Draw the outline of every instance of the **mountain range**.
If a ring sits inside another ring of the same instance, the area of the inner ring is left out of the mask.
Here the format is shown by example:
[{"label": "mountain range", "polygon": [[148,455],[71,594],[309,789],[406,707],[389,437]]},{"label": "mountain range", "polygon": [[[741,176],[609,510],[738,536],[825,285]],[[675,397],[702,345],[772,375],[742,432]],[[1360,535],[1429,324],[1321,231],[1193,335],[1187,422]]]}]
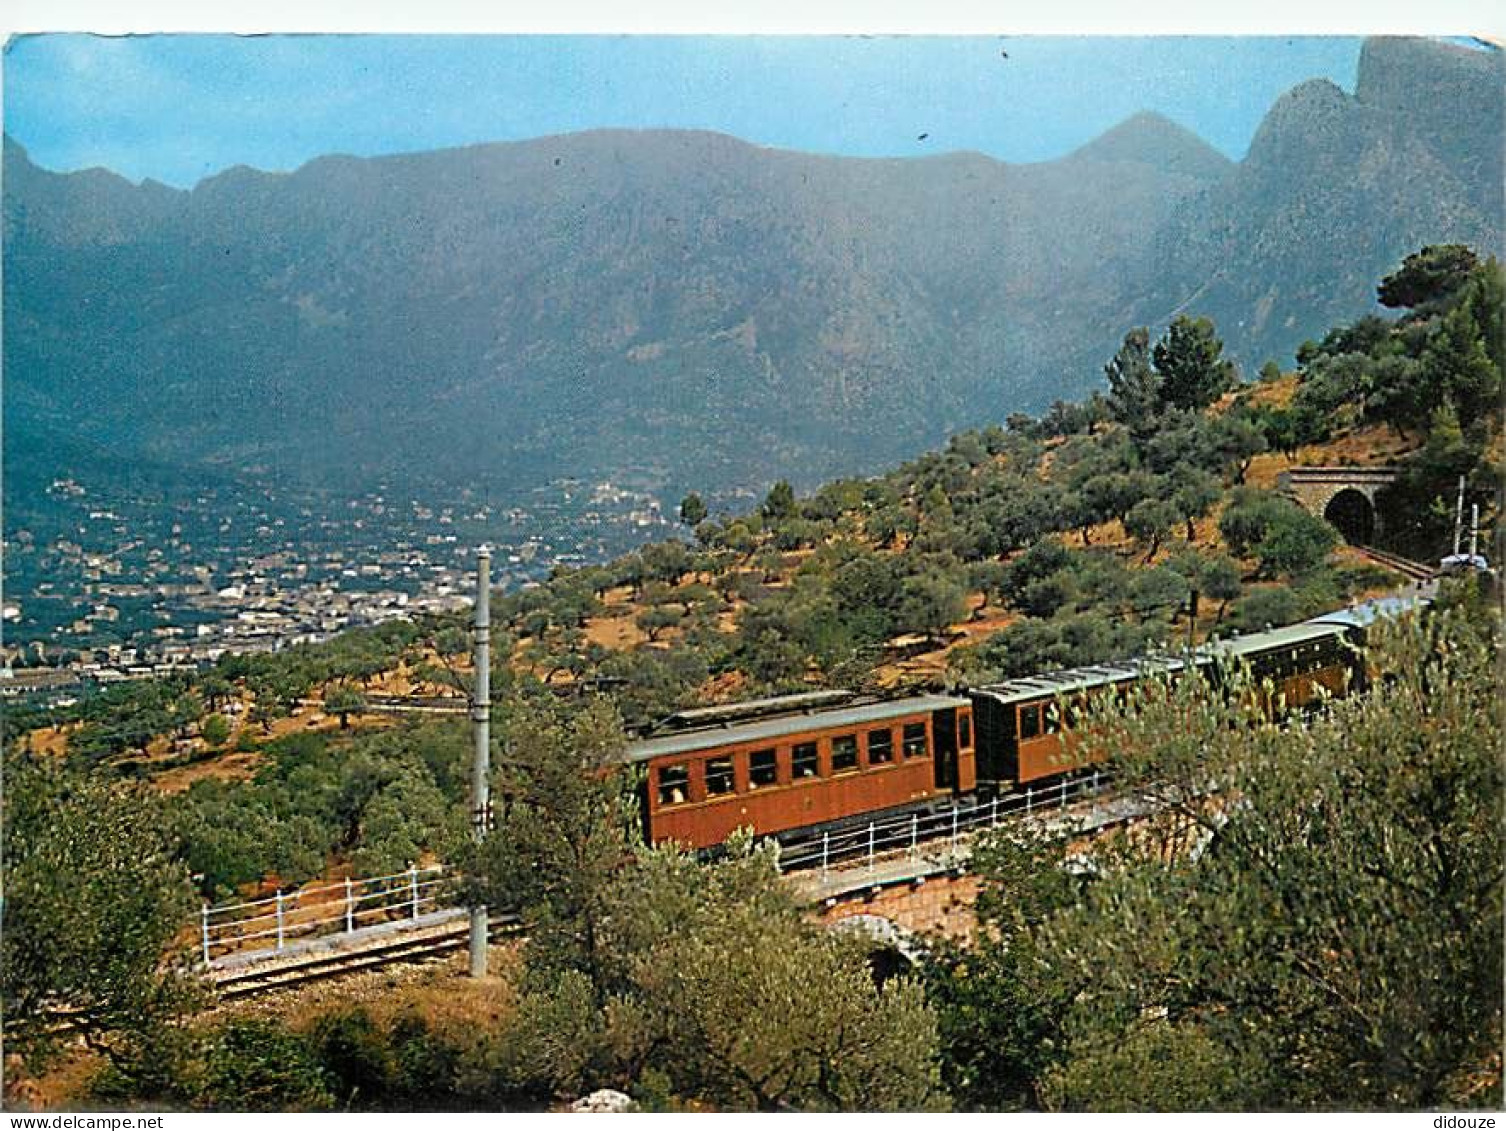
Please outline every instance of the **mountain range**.
[{"label": "mountain range", "polygon": [[288,174],[235,167],[183,191],[98,170],[60,174],[41,169],[7,136],[3,158],[5,454],[8,485],[91,461],[352,485],[402,477],[521,486],[560,474],[634,474],[673,487],[731,488],[873,470],[934,444],[949,432],[1085,393],[1130,325],[1160,326],[1177,313],[1209,314],[1246,370],[1373,306],[1375,281],[1424,243],[1461,242],[1496,253],[1504,242],[1502,53],[1411,39],[1369,39],[1352,96],[1323,79],[1293,88],[1270,109],[1243,160],[1234,163],[1167,118],[1141,113],[1062,159],[1018,166],[973,153],[866,160],[773,150],[708,132],[610,130],[381,158],[321,157]]}]

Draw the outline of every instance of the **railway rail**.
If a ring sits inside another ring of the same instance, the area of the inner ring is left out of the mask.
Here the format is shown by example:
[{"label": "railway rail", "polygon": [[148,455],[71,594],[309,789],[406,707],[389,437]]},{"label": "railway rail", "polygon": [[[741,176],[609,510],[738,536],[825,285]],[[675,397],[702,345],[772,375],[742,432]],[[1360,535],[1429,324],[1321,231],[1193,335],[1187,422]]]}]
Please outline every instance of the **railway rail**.
[{"label": "railway rail", "polygon": [[1366,558],[1383,567],[1394,571],[1415,581],[1429,581],[1435,576],[1436,570],[1431,566],[1385,551],[1362,545],[1352,547]]},{"label": "railway rail", "polygon": [[369,695],[363,708],[364,713],[466,715],[469,710],[468,701],[462,698],[446,696],[415,696]]},{"label": "railway rail", "polygon": [[[377,969],[398,963],[427,961],[467,947],[469,937],[469,924],[465,918],[458,918],[453,924],[419,937],[399,938],[381,945],[350,951],[330,953],[292,963],[241,968],[212,974],[221,1001],[229,1001],[287,989]],[[490,922],[490,937],[493,941],[516,934],[522,926],[518,915],[493,915]]]}]

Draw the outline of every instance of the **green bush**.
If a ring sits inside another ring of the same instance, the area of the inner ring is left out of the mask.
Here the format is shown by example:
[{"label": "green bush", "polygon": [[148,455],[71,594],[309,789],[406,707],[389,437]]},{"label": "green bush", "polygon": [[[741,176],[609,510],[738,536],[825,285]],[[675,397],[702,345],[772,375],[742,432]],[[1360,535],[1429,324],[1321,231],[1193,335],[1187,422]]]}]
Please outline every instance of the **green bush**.
[{"label": "green bush", "polygon": [[381,1106],[389,1097],[397,1070],[388,1035],[372,1019],[364,1008],[355,1006],[322,1015],[309,1030],[308,1039],[315,1057],[322,1067],[328,1087],[340,1107],[347,1109]]},{"label": "green bush", "polygon": [[200,728],[200,735],[209,747],[214,748],[222,746],[228,738],[230,733],[229,723],[222,714],[214,713],[206,718]]},{"label": "green bush", "polygon": [[217,1111],[318,1111],[333,1108],[335,1101],[329,1077],[308,1040],[270,1021],[241,1019],[229,1022],[211,1036],[205,1055],[203,1075],[194,1097],[194,1107]]}]

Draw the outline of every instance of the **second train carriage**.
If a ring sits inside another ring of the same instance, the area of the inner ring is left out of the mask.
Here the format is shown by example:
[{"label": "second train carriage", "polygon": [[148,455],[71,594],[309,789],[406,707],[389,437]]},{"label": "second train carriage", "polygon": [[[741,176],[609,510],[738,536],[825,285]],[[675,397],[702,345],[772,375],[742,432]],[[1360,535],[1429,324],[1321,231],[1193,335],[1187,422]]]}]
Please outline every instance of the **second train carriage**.
[{"label": "second train carriage", "polygon": [[1146,676],[1153,667],[1166,672],[1181,669],[1182,661],[1173,659],[1162,663],[1140,660],[1063,670],[974,688],[969,692],[979,733],[977,780],[984,792],[996,793],[1059,775],[1078,766],[1070,736],[1064,733],[1059,701],[1079,702],[1090,696],[1113,692]]},{"label": "second train carriage", "polygon": [[1154,674],[1176,679],[1191,664],[1217,682],[1221,675],[1220,664],[1247,664],[1254,678],[1268,686],[1263,707],[1273,714],[1307,708],[1322,696],[1344,695],[1359,674],[1349,642],[1355,625],[1339,617],[1208,643],[1188,655],[1148,658],[1065,670],[973,688],[970,692],[978,728],[977,782],[985,792],[997,792],[1053,777],[1083,765],[1064,726],[1062,704],[1070,710],[1096,695],[1109,694]]}]

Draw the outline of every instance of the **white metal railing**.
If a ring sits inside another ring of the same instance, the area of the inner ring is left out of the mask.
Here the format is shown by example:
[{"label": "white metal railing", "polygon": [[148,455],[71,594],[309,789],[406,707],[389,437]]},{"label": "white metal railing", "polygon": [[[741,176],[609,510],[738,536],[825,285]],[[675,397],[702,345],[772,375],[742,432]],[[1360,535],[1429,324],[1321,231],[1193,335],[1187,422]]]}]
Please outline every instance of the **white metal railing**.
[{"label": "white metal railing", "polygon": [[370,878],[346,878],[343,882],[287,892],[280,891],[263,899],[217,905],[203,904],[200,916],[200,952],[205,964],[228,953],[268,949],[280,951],[292,941],[339,933],[352,933],[359,927],[400,920],[416,920],[426,912],[448,905],[455,888],[453,874],[440,864],[422,868],[415,865],[400,873]]},{"label": "white metal railing", "polygon": [[783,848],[779,858],[779,870],[786,872],[819,868],[824,877],[832,864],[865,858],[871,868],[882,855],[904,852],[912,859],[919,855],[922,845],[932,846],[943,840],[949,853],[956,856],[962,834],[994,826],[1007,817],[1065,808],[1070,801],[1101,794],[1108,787],[1109,775],[1097,772],[1063,779],[1039,789],[1029,786],[1011,793],[944,809],[902,815],[824,833],[820,837]]}]

